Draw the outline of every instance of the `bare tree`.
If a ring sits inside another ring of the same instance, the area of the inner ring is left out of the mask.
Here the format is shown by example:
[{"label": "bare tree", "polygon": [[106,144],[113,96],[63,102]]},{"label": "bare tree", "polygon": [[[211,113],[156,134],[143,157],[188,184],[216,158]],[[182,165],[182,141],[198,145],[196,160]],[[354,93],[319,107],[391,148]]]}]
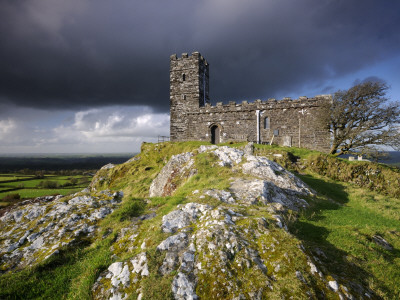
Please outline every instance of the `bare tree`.
[{"label": "bare tree", "polygon": [[374,82],[368,81],[356,85],[345,91],[340,90],[334,94],[331,105],[327,110],[328,112],[326,120],[329,125],[329,129],[333,136],[332,146],[329,153],[337,155],[352,152],[362,152],[370,151],[380,145],[390,146],[394,149],[399,149],[400,145],[400,102],[392,102],[386,97],[387,85],[381,82]]}]

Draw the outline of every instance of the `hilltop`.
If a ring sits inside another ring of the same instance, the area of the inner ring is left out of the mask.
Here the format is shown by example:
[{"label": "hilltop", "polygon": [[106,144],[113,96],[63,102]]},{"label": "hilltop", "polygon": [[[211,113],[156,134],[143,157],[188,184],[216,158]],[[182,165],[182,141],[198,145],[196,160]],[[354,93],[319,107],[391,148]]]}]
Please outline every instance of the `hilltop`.
[{"label": "hilltop", "polygon": [[350,162],[317,152],[301,149],[242,144],[216,146],[197,142],[168,143],[142,144],[141,153],[120,165],[107,165],[97,172],[88,188],[74,195],[45,197],[25,202],[9,211],[0,218],[0,298],[89,299],[344,299],[392,299],[400,296],[400,173],[397,169],[369,162]]}]

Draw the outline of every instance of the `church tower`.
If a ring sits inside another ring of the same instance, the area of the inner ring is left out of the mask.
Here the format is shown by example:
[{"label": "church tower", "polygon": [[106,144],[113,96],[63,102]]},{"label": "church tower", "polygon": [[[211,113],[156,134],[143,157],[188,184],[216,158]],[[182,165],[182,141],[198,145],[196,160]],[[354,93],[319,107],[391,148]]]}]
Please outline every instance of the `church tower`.
[{"label": "church tower", "polygon": [[209,66],[206,60],[201,56],[199,52],[193,52],[190,57],[187,53],[183,53],[181,58],[177,58],[176,54],[170,56],[170,137],[171,141],[182,141],[188,139],[188,119],[186,115],[189,112],[195,112],[201,107],[209,103]]}]

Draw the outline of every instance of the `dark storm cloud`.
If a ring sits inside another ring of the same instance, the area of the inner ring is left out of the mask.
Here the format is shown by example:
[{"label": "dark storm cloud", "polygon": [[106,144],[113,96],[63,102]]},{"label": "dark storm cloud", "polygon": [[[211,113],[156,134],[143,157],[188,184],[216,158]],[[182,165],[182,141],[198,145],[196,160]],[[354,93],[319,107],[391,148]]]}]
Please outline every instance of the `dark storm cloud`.
[{"label": "dark storm cloud", "polygon": [[16,105],[49,109],[89,107],[109,105],[149,105],[158,110],[167,111],[169,106],[169,54],[199,50],[210,63],[211,83],[211,95],[214,100],[236,100],[274,97],[286,93],[292,93],[307,86],[323,91],[325,87],[324,80],[339,77],[399,53],[400,45],[398,30],[400,23],[398,15],[400,4],[396,1],[293,0],[245,1],[222,0],[192,1],[109,1],[75,0],[65,1],[43,0],[12,0],[0,2],[0,99],[3,103],[10,102]]}]

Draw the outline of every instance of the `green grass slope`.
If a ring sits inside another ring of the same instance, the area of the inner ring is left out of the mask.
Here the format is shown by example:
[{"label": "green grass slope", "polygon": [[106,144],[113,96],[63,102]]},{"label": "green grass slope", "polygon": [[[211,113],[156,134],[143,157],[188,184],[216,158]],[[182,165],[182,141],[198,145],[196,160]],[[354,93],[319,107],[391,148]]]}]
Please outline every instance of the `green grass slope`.
[{"label": "green grass slope", "polygon": [[[369,162],[352,162],[317,152],[303,149],[262,146],[257,146],[258,153],[266,155],[296,172],[298,177],[319,193],[318,200],[295,221],[291,223],[290,230],[317,256],[320,248],[325,255],[319,256],[334,273],[347,273],[364,282],[380,296],[386,299],[400,298],[400,173],[398,169],[390,166]],[[389,243],[392,249],[388,250],[377,241],[377,236],[382,237]]]},{"label": "green grass slope", "polygon": [[[301,243],[319,264],[324,274],[336,274],[371,289],[377,298],[390,299],[400,298],[400,177],[398,170],[378,164],[363,162],[352,163],[317,152],[300,149],[256,145],[255,154],[266,156],[291,170],[317,192],[317,196],[309,201],[311,205],[306,211],[289,213],[286,220],[289,226],[290,235],[270,229],[275,239],[281,239],[277,253],[295,253]],[[169,142],[160,144],[143,144],[141,153],[129,161],[113,168],[100,170],[92,180],[91,188],[97,191],[108,189],[114,191],[123,190],[124,198],[120,207],[101,221],[98,235],[92,240],[83,242],[72,249],[66,249],[57,256],[44,261],[38,265],[16,272],[0,274],[0,299],[90,299],[94,297],[91,288],[98,277],[112,262],[131,258],[140,251],[140,245],[144,240],[148,249],[150,276],[144,280],[144,299],[167,299],[171,297],[170,290],[172,276],[158,276],[156,271],[163,259],[155,249],[158,244],[168,236],[159,229],[162,216],[171,211],[178,205],[191,201],[212,205],[220,205],[210,198],[193,198],[193,190],[228,188],[232,170],[214,165],[213,157],[206,154],[199,154],[196,160],[197,174],[186,181],[176,181],[177,190],[172,196],[148,198],[150,184],[172,155],[195,150],[203,143],[196,142],[174,143]],[[128,250],[129,241],[117,238],[121,229],[131,226],[137,216],[157,212],[156,218],[139,222],[141,230],[135,242],[136,250]],[[283,295],[300,299],[305,295],[289,276],[283,275],[282,279],[269,294],[269,298],[280,299]],[[212,294],[212,288],[216,278],[201,278],[209,284],[197,288],[198,295],[205,297]],[[242,212],[254,218],[269,215],[262,207]],[[293,264],[303,264],[306,260],[305,256],[299,255],[293,258]],[[315,290],[324,290],[320,283],[315,282]],[[271,242],[260,240],[253,243],[259,244]],[[241,148],[245,144],[228,145]],[[326,298],[334,297],[327,291]],[[381,244],[383,238],[388,244]],[[135,300],[135,292],[130,296]],[[258,274],[248,273],[250,277]],[[358,286],[351,286],[354,291]],[[295,268],[289,264],[288,269]]]}]

